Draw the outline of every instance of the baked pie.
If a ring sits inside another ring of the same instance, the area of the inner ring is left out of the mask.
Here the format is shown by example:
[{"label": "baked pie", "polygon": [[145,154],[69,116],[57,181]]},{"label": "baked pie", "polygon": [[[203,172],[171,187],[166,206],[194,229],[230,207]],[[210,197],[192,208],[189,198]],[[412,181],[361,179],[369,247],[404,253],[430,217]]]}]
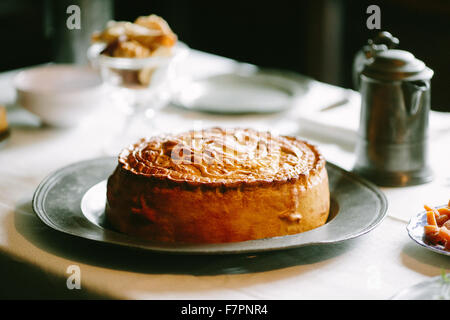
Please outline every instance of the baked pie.
[{"label": "baked pie", "polygon": [[120,152],[117,167],[108,180],[106,217],[112,226],[123,233],[154,241],[185,243],[219,243],[252,240],[294,234],[317,228],[326,222],[329,214],[330,199],[327,173],[324,159],[315,146],[294,137],[274,135],[249,129],[228,129],[213,128],[172,135],[165,135],[143,139]]}]

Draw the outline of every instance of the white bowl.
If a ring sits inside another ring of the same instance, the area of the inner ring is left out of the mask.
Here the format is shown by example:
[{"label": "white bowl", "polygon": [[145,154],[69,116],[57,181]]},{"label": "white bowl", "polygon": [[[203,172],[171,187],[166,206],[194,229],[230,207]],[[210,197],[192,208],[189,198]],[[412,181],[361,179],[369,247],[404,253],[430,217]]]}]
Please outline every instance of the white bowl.
[{"label": "white bowl", "polygon": [[44,123],[60,127],[67,127],[77,125],[97,107],[102,103],[103,91],[102,80],[99,74],[89,67],[71,65],[55,64],[51,64],[46,66],[31,68],[20,72],[14,79],[14,84],[17,94],[17,103],[32,113],[38,116]]}]

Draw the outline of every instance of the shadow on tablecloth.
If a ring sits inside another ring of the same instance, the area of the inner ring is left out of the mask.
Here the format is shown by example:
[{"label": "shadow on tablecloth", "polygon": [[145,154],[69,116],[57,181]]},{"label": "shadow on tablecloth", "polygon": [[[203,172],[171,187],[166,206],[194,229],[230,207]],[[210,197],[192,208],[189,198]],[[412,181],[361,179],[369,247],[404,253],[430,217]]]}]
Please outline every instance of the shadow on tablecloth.
[{"label": "shadow on tablecloth", "polygon": [[436,269],[431,269],[429,266],[431,265],[437,268],[444,270],[450,270],[450,261],[449,257],[432,251],[425,248],[415,243],[411,240],[403,246],[402,251],[402,255],[401,257],[403,265],[410,269],[430,277],[439,275],[440,271],[436,272]]},{"label": "shadow on tablecloth", "polygon": [[152,274],[183,274],[200,276],[205,275],[238,274],[261,272],[285,268],[295,266],[312,264],[320,262],[324,263],[352,249],[357,243],[352,239],[338,244],[316,245],[288,250],[248,254],[224,255],[184,255],[155,253],[141,249],[127,248],[89,240],[72,236],[53,230],[42,223],[32,210],[31,201],[17,205],[14,215],[15,226],[17,231],[34,245],[47,252],[64,258],[86,264],[113,269]]},{"label": "shadow on tablecloth", "polygon": [[0,274],[8,275],[2,278],[0,293],[0,300],[14,300],[18,299],[33,300],[53,300],[57,299],[68,300],[72,300],[87,299],[92,300],[107,299],[107,297],[102,296],[88,290],[68,290],[65,285],[67,278],[62,276],[58,276],[54,275],[51,277],[43,270],[38,267],[27,264],[22,261],[0,254]]}]

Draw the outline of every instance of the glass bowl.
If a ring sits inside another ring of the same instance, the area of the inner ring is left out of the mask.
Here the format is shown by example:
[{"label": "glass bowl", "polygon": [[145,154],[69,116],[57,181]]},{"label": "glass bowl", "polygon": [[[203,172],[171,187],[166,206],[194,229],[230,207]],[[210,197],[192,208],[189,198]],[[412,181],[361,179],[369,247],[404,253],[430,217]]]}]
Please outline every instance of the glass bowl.
[{"label": "glass bowl", "polygon": [[119,146],[111,148],[114,152],[143,137],[153,134],[156,129],[154,119],[156,112],[170,101],[178,77],[177,72],[179,63],[187,56],[190,48],[179,40],[166,56],[162,50],[157,55],[146,58],[133,58],[111,57],[101,53],[106,47],[106,43],[95,43],[90,46],[87,53],[90,63],[100,74],[107,93],[108,105],[119,111],[121,122],[113,127],[120,131],[113,134],[112,141]]},{"label": "glass bowl", "polygon": [[88,57],[94,67],[99,69],[105,82],[112,85],[132,89],[151,89],[158,86],[163,82],[169,80],[173,73],[174,65],[187,55],[188,48],[184,43],[178,42],[167,55],[158,55],[146,58],[133,58],[113,57],[101,54],[106,47],[106,43],[96,43],[90,46],[88,50]]}]

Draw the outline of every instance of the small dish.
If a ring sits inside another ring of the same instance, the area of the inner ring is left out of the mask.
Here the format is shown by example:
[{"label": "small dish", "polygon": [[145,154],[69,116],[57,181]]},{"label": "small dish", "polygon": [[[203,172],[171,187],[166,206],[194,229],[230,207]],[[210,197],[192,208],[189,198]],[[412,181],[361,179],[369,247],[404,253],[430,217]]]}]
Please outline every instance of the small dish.
[{"label": "small dish", "polygon": [[239,242],[211,244],[177,244],[145,241],[113,230],[104,219],[104,211],[106,199],[106,185],[105,180],[111,175],[117,164],[117,157],[112,157],[84,161],[63,168],[48,176],[36,189],[33,199],[33,208],[38,217],[47,225],[56,230],[79,237],[96,241],[159,252],[183,254],[235,254],[279,250],[321,244],[336,243],[363,235],[377,226],[385,218],[387,207],[387,201],[384,195],[377,187],[361,178],[330,163],[327,163],[331,196],[331,209],[329,221],[323,226],[303,233],[286,236]]},{"label": "small dish", "polygon": [[[424,226],[427,225],[427,220],[426,211],[422,211],[411,218],[407,226],[407,231],[411,239],[420,245],[432,251],[445,255],[450,256],[450,251],[445,250],[443,246],[439,245],[434,245],[427,242],[424,235]],[[439,208],[445,207],[448,205],[442,205],[435,208]]]},{"label": "small dish", "polygon": [[13,81],[17,94],[17,100],[18,104],[39,117],[44,123],[55,126],[62,127],[69,127],[78,124],[97,106],[101,103],[102,95],[102,81],[97,72],[90,68],[81,66],[58,64],[47,65],[28,69],[21,72],[15,77]]}]

